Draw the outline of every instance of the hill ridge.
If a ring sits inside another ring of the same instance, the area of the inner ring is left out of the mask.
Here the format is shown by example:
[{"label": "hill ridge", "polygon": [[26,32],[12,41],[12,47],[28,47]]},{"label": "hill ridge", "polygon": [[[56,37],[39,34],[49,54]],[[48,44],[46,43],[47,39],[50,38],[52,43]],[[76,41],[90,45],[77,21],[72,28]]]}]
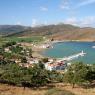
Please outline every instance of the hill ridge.
[{"label": "hill ridge", "polygon": [[59,24],[55,25],[51,25],[43,26],[31,27],[16,25],[10,25],[6,27],[6,25],[4,26],[5,25],[1,26],[0,24],[0,34],[4,36],[10,37],[13,36],[20,37],[24,37],[39,36],[47,36],[51,38],[62,40],[94,40],[95,42],[95,28],[87,27],[82,28],[68,24]]}]

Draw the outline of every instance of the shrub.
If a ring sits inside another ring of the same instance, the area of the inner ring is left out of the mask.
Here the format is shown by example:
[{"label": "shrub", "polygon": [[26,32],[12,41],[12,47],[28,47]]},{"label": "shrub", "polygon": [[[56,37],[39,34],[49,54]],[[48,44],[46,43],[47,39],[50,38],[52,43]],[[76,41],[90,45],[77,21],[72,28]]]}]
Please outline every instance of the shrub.
[{"label": "shrub", "polygon": [[48,58],[43,58],[42,61],[43,62],[45,63],[48,62]]}]

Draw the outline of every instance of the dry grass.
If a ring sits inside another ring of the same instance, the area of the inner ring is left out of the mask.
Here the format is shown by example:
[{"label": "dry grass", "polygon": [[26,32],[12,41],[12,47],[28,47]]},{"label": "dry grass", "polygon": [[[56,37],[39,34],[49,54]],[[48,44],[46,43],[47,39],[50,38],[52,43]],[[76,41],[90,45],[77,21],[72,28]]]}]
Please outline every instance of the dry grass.
[{"label": "dry grass", "polygon": [[63,85],[65,84],[56,84],[57,88],[61,88],[62,89],[67,90],[75,94],[76,95],[95,95],[95,88],[93,88],[85,89],[77,86],[74,88],[71,87],[71,85],[65,86]]},{"label": "dry grass", "polygon": [[[23,87],[15,87],[6,85],[0,84],[0,95],[45,95],[45,94],[48,90],[52,88],[53,87],[49,85],[49,88],[44,87],[44,88],[35,89],[27,88],[26,87],[25,91]],[[65,85],[61,83],[62,84],[54,84],[54,88],[58,88],[62,90],[63,90],[63,89],[71,92],[75,94],[76,95],[95,95],[95,88],[87,89],[76,87],[77,88],[72,88],[70,85],[66,86]]]},{"label": "dry grass", "polygon": [[40,89],[32,90],[34,89],[26,88],[25,91],[23,87],[16,87],[5,85],[1,85],[0,83],[0,95],[44,95],[45,91],[46,90],[38,90]]}]

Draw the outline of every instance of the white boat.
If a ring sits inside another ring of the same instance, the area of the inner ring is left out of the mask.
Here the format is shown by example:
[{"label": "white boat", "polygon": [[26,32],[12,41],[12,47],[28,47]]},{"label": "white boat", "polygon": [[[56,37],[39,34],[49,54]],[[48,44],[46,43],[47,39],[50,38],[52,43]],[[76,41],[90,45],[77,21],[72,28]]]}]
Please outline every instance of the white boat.
[{"label": "white boat", "polygon": [[95,46],[92,46],[92,48],[95,48]]}]

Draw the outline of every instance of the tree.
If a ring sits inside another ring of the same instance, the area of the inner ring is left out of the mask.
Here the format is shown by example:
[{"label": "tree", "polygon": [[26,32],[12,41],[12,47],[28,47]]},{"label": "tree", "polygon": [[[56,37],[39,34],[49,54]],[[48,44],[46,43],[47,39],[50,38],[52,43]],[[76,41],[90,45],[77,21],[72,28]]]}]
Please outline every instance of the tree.
[{"label": "tree", "polygon": [[1,76],[0,78],[0,82],[2,79],[2,81],[8,83],[6,84],[15,85],[21,85],[20,81],[21,83],[21,79],[23,75],[21,71],[21,68],[16,64],[7,64],[5,65],[4,66],[4,71]]},{"label": "tree", "polygon": [[22,63],[27,63],[27,61],[26,57],[22,57],[21,60]]},{"label": "tree", "polygon": [[38,65],[41,69],[45,69],[45,68],[44,64],[40,61],[39,61]]},{"label": "tree", "polygon": [[48,58],[43,58],[42,61],[43,62],[45,63],[48,62]]},{"label": "tree", "polygon": [[0,66],[0,70],[2,70],[2,72],[0,72],[0,82],[12,85],[21,86],[25,87],[23,88],[28,87],[37,87],[42,86],[47,84],[48,80],[48,75],[47,70],[43,69],[40,68],[39,65],[35,64],[34,67],[30,68],[32,67],[28,68],[20,67],[19,65],[15,64],[7,64],[3,66]]},{"label": "tree", "polygon": [[90,84],[94,81],[92,80],[95,80],[95,64],[94,64],[90,66],[88,66],[88,72],[86,76],[86,79]]},{"label": "tree", "polygon": [[33,87],[37,87],[46,85],[48,81],[48,75],[46,70],[44,69],[38,68],[40,67],[36,65],[32,68],[31,77],[31,84]]},{"label": "tree", "polygon": [[29,49],[29,55],[32,59],[33,58],[32,53],[32,49]]},{"label": "tree", "polygon": [[13,47],[15,46],[11,46],[10,50],[14,53],[20,53],[23,49],[23,48],[19,46],[17,46]]},{"label": "tree", "polygon": [[72,86],[73,88],[75,84],[81,85],[82,84],[85,82],[87,82],[86,78],[88,71],[87,65],[86,65],[81,62],[77,63],[75,63],[70,66],[67,70],[67,71],[64,75],[64,81],[73,85]]},{"label": "tree", "polygon": [[16,42],[7,42],[6,44],[2,46],[3,48],[8,47],[14,45],[16,45]]}]

